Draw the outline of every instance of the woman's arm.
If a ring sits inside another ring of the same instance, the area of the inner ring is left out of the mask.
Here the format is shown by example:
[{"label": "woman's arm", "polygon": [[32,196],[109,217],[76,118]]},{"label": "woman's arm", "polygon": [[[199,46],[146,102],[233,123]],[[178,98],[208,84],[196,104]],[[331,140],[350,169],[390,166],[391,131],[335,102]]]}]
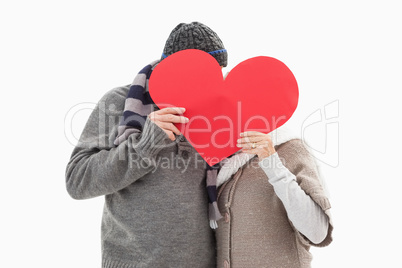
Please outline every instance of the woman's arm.
[{"label": "woman's arm", "polygon": [[243,152],[259,155],[260,165],[267,175],[277,195],[282,202],[287,212],[288,218],[296,229],[313,243],[320,246],[324,246],[328,244],[332,241],[331,233],[333,229],[329,211],[330,205],[328,200],[324,193],[318,177],[319,177],[318,171],[312,156],[304,146],[301,140],[295,139],[286,142],[280,145],[281,152],[285,157],[286,163],[282,163],[274,146],[270,135],[254,131],[240,133],[241,138],[238,141],[238,147],[241,147]]},{"label": "woman's arm", "polygon": [[328,230],[329,220],[327,216],[318,204],[313,201],[310,196],[305,193],[296,181],[296,176],[289,171],[282,163],[277,153],[275,153],[259,162],[260,167],[262,168],[268,177],[268,180],[272,185],[276,194],[282,202],[286,210],[289,219],[297,230],[300,232],[315,244],[319,244],[326,238]]}]

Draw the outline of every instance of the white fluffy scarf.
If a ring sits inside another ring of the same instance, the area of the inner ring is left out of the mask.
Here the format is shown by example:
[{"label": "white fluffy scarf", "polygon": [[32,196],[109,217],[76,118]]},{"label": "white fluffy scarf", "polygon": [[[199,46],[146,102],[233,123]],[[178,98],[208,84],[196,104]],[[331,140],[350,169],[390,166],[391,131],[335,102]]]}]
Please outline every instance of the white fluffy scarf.
[{"label": "white fluffy scarf", "polygon": [[[242,153],[241,151],[233,156],[222,161],[223,164],[217,176],[217,188],[228,180],[243,166],[255,156],[255,154]],[[298,139],[300,138],[287,128],[283,126],[273,131],[269,134],[272,139],[273,145],[276,146],[291,140],[294,139]]]}]

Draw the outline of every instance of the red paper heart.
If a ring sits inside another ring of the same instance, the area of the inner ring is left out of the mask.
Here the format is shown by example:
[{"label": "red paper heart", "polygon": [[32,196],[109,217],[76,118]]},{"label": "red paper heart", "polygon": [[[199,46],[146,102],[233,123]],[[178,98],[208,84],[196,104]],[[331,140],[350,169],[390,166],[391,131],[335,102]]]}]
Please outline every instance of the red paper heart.
[{"label": "red paper heart", "polygon": [[191,120],[185,124],[175,124],[183,134],[209,165],[215,164],[239,150],[236,144],[241,132],[253,130],[268,133],[284,124],[292,115],[297,107],[298,99],[298,88],[296,80],[292,73],[286,65],[275,58],[263,56],[251,58],[242,62],[232,69],[224,81],[219,63],[209,54],[199,50],[190,49],[180,51],[166,58],[156,66],[150,78],[149,87],[151,98],[160,108],[169,107],[183,107],[187,109],[184,115]]}]

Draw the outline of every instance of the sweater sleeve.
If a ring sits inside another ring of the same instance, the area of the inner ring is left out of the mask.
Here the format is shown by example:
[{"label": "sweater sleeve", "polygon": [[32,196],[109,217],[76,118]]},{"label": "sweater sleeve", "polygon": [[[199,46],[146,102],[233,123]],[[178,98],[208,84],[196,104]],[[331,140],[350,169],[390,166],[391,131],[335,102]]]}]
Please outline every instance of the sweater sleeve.
[{"label": "sweater sleeve", "polygon": [[275,192],[283,204],[287,212],[289,220],[290,220],[295,228],[315,244],[318,244],[324,240],[327,235],[329,221],[328,218],[324,212],[301,188],[296,181],[296,176],[289,171],[282,163],[277,153],[276,153],[264,159],[259,163],[261,167],[267,175],[271,184],[273,185]]},{"label": "sweater sleeve", "polygon": [[[315,159],[305,146],[302,140],[298,139],[292,139],[276,147],[277,154],[271,158],[271,160],[276,159],[276,163],[273,162],[265,164],[278,165],[279,169],[285,172],[289,171],[294,177],[290,180],[296,182],[299,187],[296,187],[296,183],[291,183],[292,187],[296,189],[300,194],[300,188],[303,192],[299,195],[304,199],[308,198],[315,203],[314,207],[318,206],[328,219],[327,231],[324,240],[319,243],[315,243],[308,238],[304,233],[297,229],[291,220],[289,221],[296,231],[296,234],[302,243],[308,246],[324,247],[330,244],[333,240],[332,236],[333,228],[332,216],[330,212],[331,205],[328,198],[325,193],[320,177],[321,175]],[[320,223],[324,223],[321,213],[315,215],[315,225],[319,225],[321,229],[323,227]],[[284,195],[289,199],[295,195]],[[285,189],[284,193],[286,194],[289,189]],[[293,204],[297,206],[294,202]]]},{"label": "sweater sleeve", "polygon": [[124,88],[118,88],[108,92],[98,103],[96,107],[92,112],[84,128],[79,141],[73,151],[69,162],[66,169],[66,188],[71,197],[75,199],[85,199],[113,193],[126,187],[145,175],[155,168],[155,158],[160,150],[167,145],[170,141],[165,132],[150,120],[146,119],[142,132],[131,134],[126,140],[116,147],[113,143],[116,136],[120,118],[122,115],[126,96]]}]

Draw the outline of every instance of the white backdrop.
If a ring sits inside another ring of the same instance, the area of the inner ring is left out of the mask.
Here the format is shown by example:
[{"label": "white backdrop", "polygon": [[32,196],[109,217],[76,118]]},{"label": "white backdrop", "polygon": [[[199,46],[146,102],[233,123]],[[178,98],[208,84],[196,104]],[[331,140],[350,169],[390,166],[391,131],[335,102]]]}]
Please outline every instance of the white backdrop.
[{"label": "white backdrop", "polygon": [[399,244],[402,238],[399,228],[402,224],[400,213],[400,154],[401,144],[400,107],[402,62],[401,9],[397,1],[338,1],[331,4],[323,1],[242,1],[238,4],[233,1],[39,1],[1,1],[0,9],[1,123],[2,158],[1,179],[1,215],[2,267],[100,267],[100,225],[103,197],[78,202],[70,198],[65,189],[64,172],[74,144],[93,106],[105,92],[114,87],[131,83],[134,76],[144,65],[160,57],[166,39],[173,28],[180,22],[200,21],[211,27],[220,36],[229,52],[229,70],[245,59],[261,55],[274,57],[284,62],[295,74],[300,90],[300,103],[289,124],[299,130],[311,143],[321,161],[330,193],[335,223],[334,242],[327,248],[313,249],[313,268],[346,267],[402,267]]}]

